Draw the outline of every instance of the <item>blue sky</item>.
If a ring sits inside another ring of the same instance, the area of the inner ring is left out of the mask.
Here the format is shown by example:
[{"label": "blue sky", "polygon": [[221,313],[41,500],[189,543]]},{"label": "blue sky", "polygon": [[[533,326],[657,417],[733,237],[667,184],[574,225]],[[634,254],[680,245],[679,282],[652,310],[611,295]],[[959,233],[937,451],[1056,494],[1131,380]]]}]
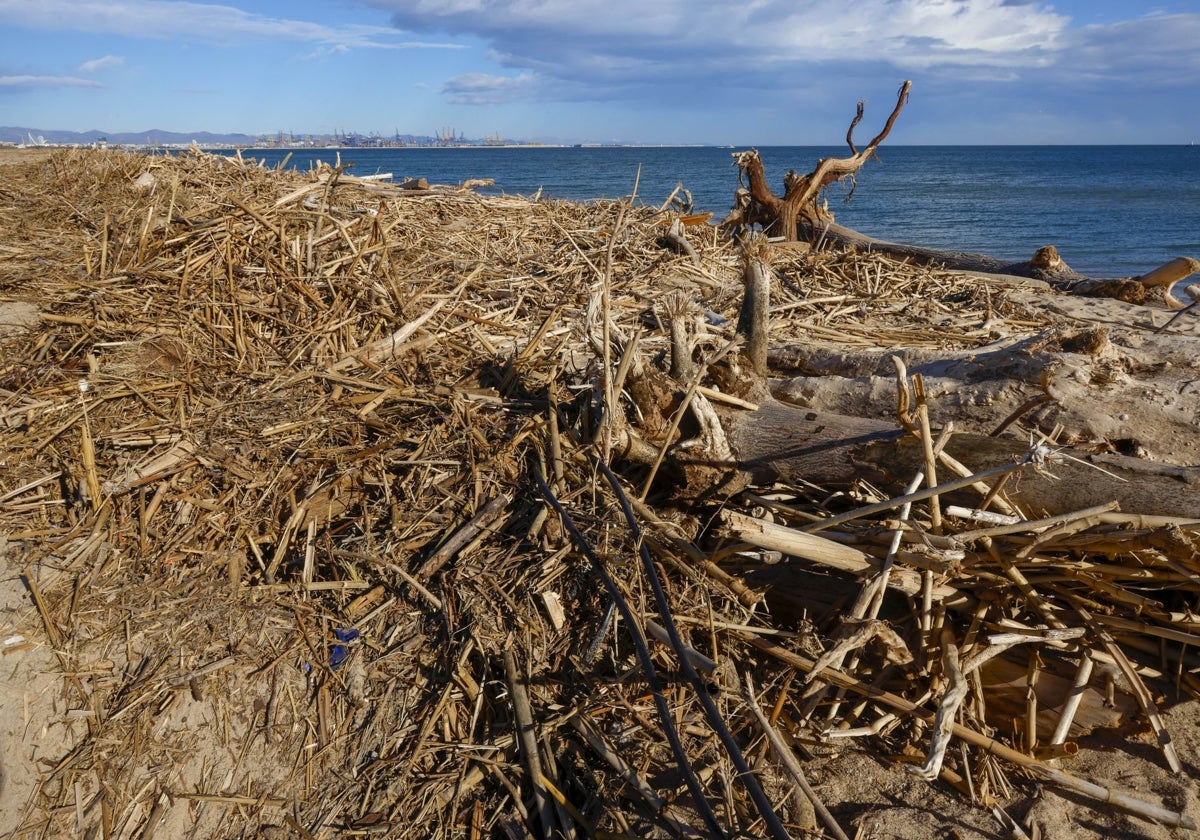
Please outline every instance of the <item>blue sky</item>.
[{"label": "blue sky", "polygon": [[839,144],[858,99],[868,100],[862,140],[881,124],[903,79],[914,80],[911,100],[889,143],[1178,143],[1200,135],[1200,0],[1074,0],[1051,3],[1016,0],[290,0],[210,2],[161,0],[0,0],[0,123],[48,130],[273,132],[433,133],[446,126],[469,136],[571,142]]}]

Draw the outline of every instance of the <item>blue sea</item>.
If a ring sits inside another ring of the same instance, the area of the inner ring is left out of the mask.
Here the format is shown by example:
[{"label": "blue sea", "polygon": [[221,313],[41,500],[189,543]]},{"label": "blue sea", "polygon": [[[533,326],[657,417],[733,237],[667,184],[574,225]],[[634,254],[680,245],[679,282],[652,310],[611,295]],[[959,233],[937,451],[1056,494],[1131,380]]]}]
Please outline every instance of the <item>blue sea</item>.
[{"label": "blue sea", "polygon": [[[858,186],[848,204],[849,186],[835,184],[826,195],[838,222],[877,238],[937,248],[982,253],[1007,261],[1026,260],[1042,245],[1054,244],[1071,267],[1093,277],[1137,276],[1178,256],[1200,257],[1200,146],[886,146],[858,173]],[[318,161],[352,163],[354,176],[391,172],[395,181],[425,176],[431,183],[456,184],[471,178],[493,178],[491,192],[583,200],[631,196],[644,205],[659,206],[680,182],[691,192],[697,211],[711,210],[718,219],[730,209],[737,180],[730,147],[491,147],[487,148],[441,148],[329,149],[292,151],[288,166],[306,171]],[[847,155],[844,147],[760,147],[772,188],[781,193],[786,170],[810,171],[821,157]],[[275,167],[289,152],[281,150],[253,150],[242,153]]]}]

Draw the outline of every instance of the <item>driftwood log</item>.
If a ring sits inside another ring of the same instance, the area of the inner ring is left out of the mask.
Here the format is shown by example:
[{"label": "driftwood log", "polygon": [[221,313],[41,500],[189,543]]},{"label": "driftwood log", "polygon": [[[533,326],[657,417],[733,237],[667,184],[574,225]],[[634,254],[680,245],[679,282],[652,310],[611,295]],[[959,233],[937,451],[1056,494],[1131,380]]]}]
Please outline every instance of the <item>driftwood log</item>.
[{"label": "driftwood log", "polygon": [[[677,495],[693,498],[729,494],[746,486],[747,478],[761,484],[778,479],[840,489],[864,482],[897,495],[918,471],[936,475],[938,461],[928,444],[936,429],[923,442],[903,403],[898,406],[900,420],[910,428],[900,428],[896,421],[815,410],[782,403],[767,388],[770,275],[761,244],[751,243],[745,250],[743,303],[737,329],[743,343],[733,359],[708,368],[722,393],[735,395],[741,405],[709,404],[702,394],[682,395],[683,382],[672,397],[669,377],[658,376],[652,388],[643,383],[632,389],[648,436],[657,437],[668,425],[667,418],[652,419],[666,408],[672,411],[688,399],[701,434],[687,445],[675,448],[672,463]],[[1028,437],[996,437],[975,432],[950,434],[945,441],[941,458],[963,473],[1018,473],[1003,482],[1004,496],[1029,516],[1058,514],[1113,503],[1126,513],[1200,519],[1200,467],[1159,463],[1125,455],[1034,444]],[[1020,376],[1023,364],[1019,342],[994,351],[1003,358],[990,359],[987,352],[956,360],[965,379],[981,379],[991,371],[1001,376]],[[1108,336],[1101,333],[1058,338],[1059,346],[1081,351],[1101,349]],[[676,331],[673,358],[691,357],[691,350]],[[642,457],[657,456],[663,440],[641,445]],[[1047,400],[1062,399],[1052,385],[1045,386]],[[930,358],[923,361],[931,374],[938,364]],[[1186,425],[1175,429],[1187,441]],[[636,454],[639,447],[628,445],[625,451]],[[870,372],[878,373],[879,358]]]},{"label": "driftwood log", "polygon": [[879,251],[922,264],[935,264],[948,269],[1048,281],[1057,288],[1078,294],[1114,298],[1138,304],[1154,301],[1181,306],[1172,296],[1174,285],[1200,269],[1200,262],[1190,257],[1178,257],[1138,277],[1116,278],[1092,278],[1075,271],[1062,259],[1054,245],[1041,246],[1028,261],[1013,263],[980,254],[948,251],[880,240],[835,223],[834,215],[820,199],[824,190],[833,183],[847,178],[852,180],[890,133],[908,99],[912,82],[903,82],[897,100],[882,130],[860,151],[852,136],[864,114],[864,101],[859,101],[845,138],[851,153],[847,158],[821,158],[811,172],[803,176],[790,169],[784,176],[782,196],[776,194],[767,183],[763,162],[757,150],[740,151],[733,155],[743,186],[736,191],[734,207],[720,224],[735,233],[759,226],[766,235],[784,242],[808,241],[861,250]]},{"label": "driftwood log", "polygon": [[876,149],[888,135],[907,101],[912,82],[906,80],[900,88],[896,103],[883,129],[860,152],[853,139],[853,132],[863,117],[865,104],[861,100],[845,137],[852,154],[845,158],[824,158],[808,175],[800,175],[792,170],[785,175],[783,196],[776,195],[767,184],[761,158],[756,150],[735,153],[734,160],[747,186],[738,191],[735,209],[721,224],[729,226],[761,225],[764,231],[790,242],[799,240],[804,232],[822,228],[832,222],[832,215],[817,202],[824,188],[840,180],[853,177],[862,166],[875,155]]},{"label": "driftwood log", "polygon": [[[754,411],[720,410],[721,417],[739,468],[749,470],[760,483],[773,480],[806,481],[828,487],[845,487],[857,481],[868,481],[879,488],[899,492],[925,464],[921,439],[897,429],[894,423],[804,410],[769,399]],[[1124,512],[1200,519],[1200,468],[1165,465],[1121,455],[1088,453],[1067,448],[1036,454],[1004,490],[1009,500],[1031,515],[1047,515],[1069,512],[1116,501]],[[1029,455],[1031,447],[1021,440],[972,434],[953,434],[945,448],[946,453],[976,474],[1004,464],[1015,466]]]},{"label": "driftwood log", "polygon": [[1076,294],[1112,298],[1136,304],[1151,302],[1174,303],[1173,292],[1176,284],[1200,270],[1200,261],[1190,257],[1178,257],[1138,277],[1118,278],[1092,278],[1077,272],[1066,263],[1053,245],[1042,246],[1028,261],[1014,263],[979,254],[934,249],[876,239],[827,220],[821,225],[801,224],[796,235],[803,238],[820,239],[830,245],[882,252],[923,264],[935,264],[944,268],[1007,277],[1031,278],[1046,281],[1056,288]]},{"label": "driftwood log", "polygon": [[932,415],[941,423],[953,422],[958,430],[988,435],[1011,427],[1015,420],[1048,434],[1056,425],[1064,429],[1060,439],[1093,451],[1122,453],[1178,465],[1200,464],[1200,365],[1195,328],[1170,336],[1130,325],[1132,306],[1116,301],[1095,301],[1111,317],[1110,326],[1084,323],[1076,327],[1055,326],[1022,336],[1007,336],[978,349],[952,352],[918,348],[900,348],[888,351],[835,349],[794,343],[770,348],[768,358],[774,376],[772,392],[780,400],[818,411],[884,420],[894,418],[898,382],[893,357],[901,359],[910,374],[922,376]]}]

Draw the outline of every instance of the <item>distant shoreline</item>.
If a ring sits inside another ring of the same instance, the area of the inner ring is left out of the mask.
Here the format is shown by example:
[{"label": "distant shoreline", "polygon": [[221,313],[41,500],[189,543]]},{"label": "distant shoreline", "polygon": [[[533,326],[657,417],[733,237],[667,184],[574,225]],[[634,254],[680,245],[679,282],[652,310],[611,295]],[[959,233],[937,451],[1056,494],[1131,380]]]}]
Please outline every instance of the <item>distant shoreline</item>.
[{"label": "distant shoreline", "polygon": [[109,149],[136,152],[186,151],[191,148],[198,148],[203,151],[275,152],[366,151],[431,151],[444,150],[533,149],[561,149],[578,148],[585,149],[672,148],[735,148],[718,144],[664,144],[642,143],[635,144],[595,143],[555,144],[551,143],[445,144],[417,145],[280,145],[266,146],[231,144],[107,144],[102,145],[73,143],[13,144],[0,143],[0,151],[23,151],[69,149]]}]

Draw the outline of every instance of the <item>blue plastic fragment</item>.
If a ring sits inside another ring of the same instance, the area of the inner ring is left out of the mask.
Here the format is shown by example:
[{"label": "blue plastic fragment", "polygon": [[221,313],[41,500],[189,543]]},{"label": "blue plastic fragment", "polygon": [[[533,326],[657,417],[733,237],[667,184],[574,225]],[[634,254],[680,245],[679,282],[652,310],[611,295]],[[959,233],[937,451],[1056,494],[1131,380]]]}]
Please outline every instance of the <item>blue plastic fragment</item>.
[{"label": "blue plastic fragment", "polygon": [[348,659],[351,651],[348,645],[361,637],[358,630],[354,628],[335,628],[333,632],[338,641],[344,643],[332,646],[330,653],[330,667],[335,670]]}]

